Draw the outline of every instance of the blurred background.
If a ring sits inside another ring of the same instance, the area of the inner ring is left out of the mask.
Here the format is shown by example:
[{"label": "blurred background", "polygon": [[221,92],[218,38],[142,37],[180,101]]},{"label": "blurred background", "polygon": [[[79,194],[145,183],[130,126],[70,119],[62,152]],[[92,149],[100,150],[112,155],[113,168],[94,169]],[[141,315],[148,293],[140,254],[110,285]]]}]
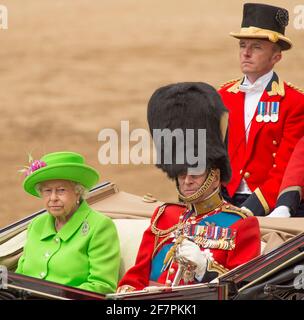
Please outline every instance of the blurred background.
[{"label": "blurred background", "polygon": [[[105,128],[112,128],[120,132],[120,120],[130,120],[130,130],[137,128],[147,128],[146,119],[147,102],[154,90],[160,86],[179,81],[203,81],[217,87],[222,83],[240,76],[238,61],[238,41],[228,35],[230,31],[239,31],[241,22],[243,3],[248,1],[232,0],[218,0],[212,2],[205,0],[0,0],[8,8],[8,30],[0,30],[0,121],[1,131],[0,148],[1,152],[0,207],[0,228],[41,208],[41,201],[25,193],[22,187],[23,176],[17,172],[28,163],[28,152],[37,160],[45,153],[66,150],[79,152],[101,173],[101,181],[113,181],[122,190],[142,196],[149,192],[162,201],[176,201],[175,184],[169,181],[164,174],[152,165],[100,165],[97,155],[102,143],[98,141],[98,133]],[[294,48],[285,54],[276,70],[284,80],[303,86],[304,44],[304,29],[296,29],[293,24],[296,15],[293,10],[299,1],[263,0],[264,3],[285,7],[289,10],[290,22],[286,34],[294,41]]]}]

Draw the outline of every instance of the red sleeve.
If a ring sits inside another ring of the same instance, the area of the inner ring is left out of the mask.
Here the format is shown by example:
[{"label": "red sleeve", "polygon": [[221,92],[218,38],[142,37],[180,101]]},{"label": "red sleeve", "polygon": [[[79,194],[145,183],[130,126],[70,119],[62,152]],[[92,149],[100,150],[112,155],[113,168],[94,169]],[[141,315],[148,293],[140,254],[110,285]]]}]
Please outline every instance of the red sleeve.
[{"label": "red sleeve", "polygon": [[[149,282],[151,267],[152,256],[154,248],[155,237],[151,230],[151,224],[144,233],[142,239],[136,259],[134,266],[130,268],[119,282],[118,287],[125,285],[129,285],[135,287],[138,291],[149,285]],[[152,216],[151,220],[152,222],[155,216],[158,211],[158,207]]]},{"label": "red sleeve", "polygon": [[228,252],[227,262],[225,267],[228,269],[232,269],[251,260],[260,254],[261,249],[260,234],[259,224],[256,217],[247,217],[249,218],[239,220],[234,224],[230,227],[236,229],[236,244],[235,249]]},{"label": "red sleeve", "polygon": [[296,146],[291,156],[284,175],[280,189],[280,192],[289,187],[296,186],[300,186],[303,190],[304,186],[304,135],[299,141]]}]

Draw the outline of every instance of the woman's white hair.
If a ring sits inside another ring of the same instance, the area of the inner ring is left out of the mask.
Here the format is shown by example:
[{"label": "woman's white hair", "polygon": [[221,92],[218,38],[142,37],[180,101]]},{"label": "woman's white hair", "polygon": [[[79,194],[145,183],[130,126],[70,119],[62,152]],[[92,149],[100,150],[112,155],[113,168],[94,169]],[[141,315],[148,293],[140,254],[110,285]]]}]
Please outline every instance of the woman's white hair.
[{"label": "woman's white hair", "polygon": [[[87,195],[89,191],[81,184],[77,182],[71,181],[69,181],[70,183],[74,185],[74,187],[75,193],[80,195],[80,200],[82,200],[86,199]],[[42,182],[36,184],[35,188],[38,194],[41,195],[41,190]]]},{"label": "woman's white hair", "polygon": [[73,183],[75,188],[75,192],[79,194],[80,196],[80,200],[86,199],[88,194],[89,190],[85,188],[82,184],[75,182],[71,182]]}]

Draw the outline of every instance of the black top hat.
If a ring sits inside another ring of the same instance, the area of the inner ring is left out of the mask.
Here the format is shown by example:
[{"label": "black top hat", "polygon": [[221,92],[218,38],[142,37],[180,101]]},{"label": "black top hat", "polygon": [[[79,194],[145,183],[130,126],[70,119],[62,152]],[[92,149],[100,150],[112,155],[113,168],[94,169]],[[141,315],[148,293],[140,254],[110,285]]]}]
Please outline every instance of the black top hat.
[{"label": "black top hat", "polygon": [[283,8],[273,6],[264,4],[252,3],[245,3],[243,10],[243,18],[240,33],[234,33],[232,32],[229,34],[238,39],[245,38],[252,38],[267,39],[272,42],[279,44],[282,50],[287,50],[292,47],[292,43],[290,39],[285,36],[285,28],[288,24],[289,20],[289,15],[287,10]]},{"label": "black top hat", "polygon": [[[188,169],[197,165],[189,164],[186,155],[190,148],[193,155],[198,156],[198,147],[201,142],[198,138],[198,129],[206,129],[206,145],[205,160],[206,170],[218,168],[221,172],[221,181],[226,182],[230,181],[231,170],[224,139],[226,133],[228,121],[228,113],[219,95],[215,89],[206,83],[196,82],[184,82],[170,85],[157,89],[153,94],[148,103],[148,120],[150,131],[153,137],[159,161],[156,166],[166,172],[170,178],[175,179],[179,174],[186,173]],[[163,130],[168,128],[171,133],[176,129],[182,129],[183,135],[183,139],[172,139],[172,144],[157,143],[155,133],[155,129]],[[187,129],[191,129],[194,134],[194,143],[187,144]],[[184,162],[180,163],[177,159],[176,152],[177,149],[182,151]],[[172,163],[166,163],[164,155],[170,151]]]}]

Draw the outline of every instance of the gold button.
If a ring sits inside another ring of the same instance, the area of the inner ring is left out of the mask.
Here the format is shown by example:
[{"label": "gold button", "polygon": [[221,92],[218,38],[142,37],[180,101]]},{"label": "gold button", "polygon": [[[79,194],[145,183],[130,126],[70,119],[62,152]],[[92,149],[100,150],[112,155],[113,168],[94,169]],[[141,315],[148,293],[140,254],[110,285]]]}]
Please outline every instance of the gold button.
[{"label": "gold button", "polygon": [[56,243],[59,243],[60,239],[59,237],[56,237],[55,240]]},{"label": "gold button", "polygon": [[250,173],[249,172],[245,172],[244,177],[248,179],[250,177]]},{"label": "gold button", "polygon": [[275,157],[276,157],[276,153],[273,153],[272,156]]},{"label": "gold button", "polygon": [[273,167],[276,168],[278,166],[275,164],[273,164]]},{"label": "gold button", "polygon": [[276,140],[273,140],[273,145],[277,145],[278,144]]},{"label": "gold button", "polygon": [[243,171],[241,168],[240,173],[242,176]]}]

